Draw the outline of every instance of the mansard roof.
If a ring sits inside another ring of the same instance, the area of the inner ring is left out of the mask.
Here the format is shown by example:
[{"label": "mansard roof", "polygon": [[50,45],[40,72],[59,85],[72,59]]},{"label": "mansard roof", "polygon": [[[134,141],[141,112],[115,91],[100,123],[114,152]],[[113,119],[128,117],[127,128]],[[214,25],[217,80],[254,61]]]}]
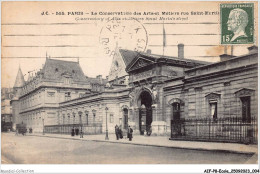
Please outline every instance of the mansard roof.
[{"label": "mansard roof", "polygon": [[25,82],[24,77],[21,70],[20,65],[19,68],[16,78],[15,82],[14,87],[20,87],[24,86]]},{"label": "mansard roof", "polygon": [[53,80],[60,80],[62,76],[70,77],[75,81],[86,81],[85,75],[84,74],[78,62],[66,61],[62,60],[50,59],[46,59],[46,62],[41,72],[43,73],[43,78]]}]

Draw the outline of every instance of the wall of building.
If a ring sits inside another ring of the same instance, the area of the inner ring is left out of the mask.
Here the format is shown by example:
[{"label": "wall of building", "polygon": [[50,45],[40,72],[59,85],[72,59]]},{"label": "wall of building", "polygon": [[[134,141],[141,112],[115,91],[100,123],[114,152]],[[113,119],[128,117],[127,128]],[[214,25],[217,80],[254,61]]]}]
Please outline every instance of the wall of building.
[{"label": "wall of building", "polygon": [[[119,125],[119,126],[123,124],[123,108],[129,108],[128,89],[124,89],[120,91],[112,90],[108,91],[98,94],[91,95],[76,99],[60,103],[59,116],[59,121],[58,125],[82,124],[88,127],[102,127],[102,133],[106,132],[106,122],[107,120],[108,132],[110,133],[114,133],[114,129],[115,125]],[[84,132],[87,134],[91,134],[94,132]],[[88,129],[88,131],[93,131],[96,129]]]},{"label": "wall of building", "polygon": [[[206,96],[213,93],[218,95],[217,99],[217,109],[218,117],[241,117],[242,113],[242,109],[241,102],[240,98],[236,96],[236,92],[243,88],[253,90],[255,95],[251,95],[251,116],[257,116],[257,83],[258,79],[257,72],[258,74],[257,65],[257,55],[252,55],[249,57],[247,56],[219,63],[212,67],[205,68],[201,68],[202,70],[197,69],[196,72],[200,72],[203,71],[203,74],[193,77],[186,76],[184,83],[184,91],[186,91],[185,97],[188,101],[185,106],[189,113],[184,117],[210,117],[210,113],[209,100]],[[190,70],[189,73],[193,73]]]},{"label": "wall of building", "polygon": [[240,97],[237,93],[241,90],[250,93],[244,95],[250,96],[250,107],[251,117],[257,117],[258,88],[257,87],[258,81],[257,54],[252,54],[248,56],[243,56],[226,61],[217,63],[210,65],[196,68],[186,71],[185,78],[181,79],[176,78],[166,82],[164,88],[164,112],[166,124],[166,130],[167,134],[170,134],[171,121],[173,118],[173,109],[172,102],[180,102],[180,117],[189,119],[204,118],[213,118],[210,108],[211,97],[213,97],[214,102],[217,102],[217,118],[226,117],[237,117],[242,118],[242,103]]}]

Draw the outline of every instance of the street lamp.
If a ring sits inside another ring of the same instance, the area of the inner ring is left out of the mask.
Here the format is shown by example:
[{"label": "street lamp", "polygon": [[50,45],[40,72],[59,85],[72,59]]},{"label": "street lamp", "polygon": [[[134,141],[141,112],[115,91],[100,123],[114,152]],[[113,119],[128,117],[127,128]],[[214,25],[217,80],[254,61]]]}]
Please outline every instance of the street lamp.
[{"label": "street lamp", "polygon": [[106,135],[105,140],[109,140],[108,136],[108,132],[107,119],[107,115],[108,107],[105,108],[106,112]]},{"label": "street lamp", "polygon": [[83,138],[82,123],[82,113],[81,111],[79,117],[80,115],[80,124],[81,128],[80,133],[80,138]]},{"label": "street lamp", "polygon": [[43,136],[45,134],[44,131],[44,118],[42,119],[43,123]]}]

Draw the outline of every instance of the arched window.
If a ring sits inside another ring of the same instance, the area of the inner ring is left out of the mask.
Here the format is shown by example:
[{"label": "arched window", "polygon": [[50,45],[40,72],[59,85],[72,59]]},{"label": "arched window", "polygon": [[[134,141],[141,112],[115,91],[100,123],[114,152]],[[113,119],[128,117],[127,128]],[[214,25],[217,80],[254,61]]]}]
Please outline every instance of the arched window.
[{"label": "arched window", "polygon": [[87,111],[85,111],[86,121],[87,126],[89,123],[88,122],[89,118],[88,118],[89,116],[89,112]]},{"label": "arched window", "polygon": [[82,112],[80,111],[78,112],[79,118],[79,123],[82,124]]},{"label": "arched window", "polygon": [[93,115],[93,124],[95,124],[96,118],[96,110],[93,109],[92,111]]},{"label": "arched window", "polygon": [[68,124],[70,124],[70,114],[68,114]]},{"label": "arched window", "polygon": [[63,114],[63,126],[65,122],[65,114]]}]

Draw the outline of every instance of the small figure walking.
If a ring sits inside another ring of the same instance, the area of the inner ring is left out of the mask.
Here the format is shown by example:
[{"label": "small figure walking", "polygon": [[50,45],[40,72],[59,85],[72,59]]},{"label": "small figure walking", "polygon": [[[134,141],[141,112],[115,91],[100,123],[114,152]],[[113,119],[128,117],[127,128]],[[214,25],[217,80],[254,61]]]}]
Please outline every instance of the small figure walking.
[{"label": "small figure walking", "polygon": [[74,126],[71,131],[71,136],[74,136],[75,135],[75,131]]},{"label": "small figure walking", "polygon": [[119,140],[119,128],[117,124],[115,127],[115,129],[116,139]]},{"label": "small figure walking", "polygon": [[133,135],[132,137],[133,130],[129,125],[128,130],[128,135],[129,141],[132,141]]},{"label": "small figure walking", "polygon": [[118,133],[119,134],[119,138],[122,139],[123,139],[123,133],[120,125]]}]

